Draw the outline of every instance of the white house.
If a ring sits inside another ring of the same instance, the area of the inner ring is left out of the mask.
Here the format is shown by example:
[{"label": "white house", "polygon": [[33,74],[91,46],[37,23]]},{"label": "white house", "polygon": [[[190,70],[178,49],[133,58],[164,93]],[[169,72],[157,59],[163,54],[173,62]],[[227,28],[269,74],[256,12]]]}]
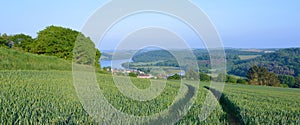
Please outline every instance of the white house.
[{"label": "white house", "polygon": [[154,77],[150,74],[141,74],[136,77],[138,78],[140,78],[149,79]]}]

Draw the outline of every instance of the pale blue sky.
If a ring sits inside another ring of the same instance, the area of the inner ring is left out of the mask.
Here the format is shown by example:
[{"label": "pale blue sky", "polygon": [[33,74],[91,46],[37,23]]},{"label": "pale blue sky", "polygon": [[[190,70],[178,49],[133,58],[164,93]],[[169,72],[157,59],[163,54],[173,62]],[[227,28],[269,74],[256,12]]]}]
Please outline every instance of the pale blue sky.
[{"label": "pale blue sky", "polygon": [[[284,0],[250,0],[246,1],[238,0],[208,0],[191,0],[207,14],[218,31],[220,35],[225,47],[246,48],[268,48],[291,47],[300,47],[300,1],[296,0],[282,1]],[[45,28],[46,26],[53,25],[63,26],[77,30],[81,30],[81,29],[91,14],[92,15],[99,7],[109,1],[105,0],[87,0],[89,1],[80,0],[2,0],[0,9],[1,13],[0,33],[14,34],[19,33],[24,33],[35,37],[37,32]],[[187,34],[186,37],[190,37]],[[191,43],[192,45],[197,43]],[[109,46],[106,47],[110,49]]]}]

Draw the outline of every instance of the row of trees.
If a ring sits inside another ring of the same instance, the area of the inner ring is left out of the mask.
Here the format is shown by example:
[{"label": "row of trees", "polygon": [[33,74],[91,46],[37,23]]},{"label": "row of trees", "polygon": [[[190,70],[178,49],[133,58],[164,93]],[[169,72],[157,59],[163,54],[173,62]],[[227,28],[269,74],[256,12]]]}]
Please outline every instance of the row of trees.
[{"label": "row of trees", "polygon": [[[248,71],[246,77],[248,79],[240,78],[239,78],[225,74],[220,74],[215,78],[211,78],[209,79],[213,79],[216,81],[224,81],[227,83],[233,83],[248,84],[253,85],[272,86],[278,86],[294,88],[300,88],[300,76],[296,77],[291,76],[287,75],[279,75],[272,72],[269,72],[268,69],[261,66],[252,66]],[[202,76],[202,77],[207,78],[208,78],[204,72]]]},{"label": "row of trees", "polygon": [[273,53],[268,53],[256,58],[247,60],[234,61],[234,65],[233,65],[228,73],[240,76],[246,76],[248,70],[254,65],[256,65],[267,68],[269,72],[270,71],[276,74],[293,76],[296,77],[300,75],[300,64],[299,66],[300,58],[300,48],[290,48],[286,49],[281,49]]},{"label": "row of trees", "polygon": [[[274,86],[279,87],[279,86],[283,87],[300,88],[300,77],[295,77],[287,75],[277,75],[273,73],[268,71],[267,68],[266,68],[259,66],[253,66],[248,70],[247,74],[247,78],[240,78],[223,73],[218,75],[217,77],[213,77],[203,72],[199,72],[199,74],[190,68],[187,72],[186,70],[185,76],[182,76],[178,74],[174,74],[173,76],[169,76],[167,80],[179,80],[183,78],[189,80],[199,80],[203,82],[210,82],[211,80],[219,82],[233,83],[246,84],[254,85],[269,86]],[[134,77],[138,76],[136,74],[132,73],[133,74],[129,74],[129,76]]]},{"label": "row of trees", "polygon": [[77,63],[81,64],[90,65],[94,65],[100,69],[100,65],[99,61],[101,54],[99,50],[95,48],[95,45],[89,37],[86,37],[81,33],[72,29],[55,26],[50,26],[45,29],[38,32],[37,38],[33,38],[30,36],[23,34],[10,35],[2,34],[0,37],[0,47],[5,48],[11,48],[26,52],[37,54],[41,54],[45,55],[54,56],[68,60],[72,60]]},{"label": "row of trees", "polygon": [[299,88],[300,86],[300,76],[296,77],[287,75],[277,75],[274,73],[268,71],[268,69],[260,66],[252,66],[254,67],[250,68],[247,74],[247,76],[249,84],[256,85],[276,86],[284,86],[294,88]]},{"label": "row of trees", "polygon": [[280,81],[279,81],[274,73],[270,73],[266,68],[257,66],[252,66],[254,67],[250,68],[246,76],[247,76],[249,84],[255,85],[259,85],[274,86],[280,86]]},{"label": "row of trees", "polygon": [[287,75],[277,75],[274,73],[268,71],[268,69],[260,66],[252,66],[248,71],[246,77],[248,79],[242,78],[238,78],[230,75],[224,74],[220,74],[216,77],[214,78],[206,74],[206,73],[199,72],[200,81],[205,81],[207,82],[211,80],[222,82],[230,83],[234,83],[247,84],[253,85],[272,86],[278,86],[294,88],[300,88],[300,76],[296,77],[291,76]]},{"label": "row of trees", "polygon": [[28,52],[28,50],[33,46],[30,46],[28,45],[32,43],[34,39],[30,36],[24,34],[8,35],[4,33],[5,34],[0,35],[0,47],[3,48],[9,48],[16,47]]}]

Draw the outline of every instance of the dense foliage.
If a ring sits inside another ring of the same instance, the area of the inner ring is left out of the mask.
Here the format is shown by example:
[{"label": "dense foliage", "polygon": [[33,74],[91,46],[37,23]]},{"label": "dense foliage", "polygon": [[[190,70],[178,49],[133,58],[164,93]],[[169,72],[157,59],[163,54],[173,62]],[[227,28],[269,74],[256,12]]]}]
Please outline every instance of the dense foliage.
[{"label": "dense foliage", "polygon": [[8,45],[11,40],[11,37],[4,33],[5,34],[1,34],[0,37],[0,47],[3,48],[7,48],[10,46]]},{"label": "dense foliage", "polygon": [[250,68],[246,76],[247,76],[249,83],[249,84],[256,85],[273,86],[279,86],[280,84],[280,83],[275,74],[273,73],[268,72],[268,70],[266,68],[257,66],[254,66]]},{"label": "dense foliage", "polygon": [[241,78],[236,78],[238,77],[233,76],[223,73],[220,74],[219,73],[217,77],[214,77],[214,80],[219,82],[234,83],[239,83],[246,84],[245,79]]},{"label": "dense foliage", "polygon": [[59,27],[54,26],[50,26],[45,29],[41,31],[38,32],[38,36],[34,42],[33,45],[34,43],[33,49],[32,47],[31,52],[39,54],[52,55],[59,57],[59,58],[72,59],[72,50],[74,46],[78,32],[70,29]]},{"label": "dense foliage", "polygon": [[29,51],[34,47],[33,44],[34,46],[33,42],[34,40],[31,36],[23,34],[18,34],[11,36],[11,40],[15,43],[14,46],[15,47],[20,47],[23,51],[27,52],[31,52]]},{"label": "dense foliage", "polygon": [[276,52],[272,53],[268,53],[256,58],[248,60],[243,60],[235,62],[233,67],[232,68],[229,72],[229,73],[234,74],[240,76],[246,76],[247,72],[251,67],[255,65],[262,66],[266,68],[270,71],[276,73],[274,74],[287,75],[296,76],[300,75],[300,64],[299,66],[300,60],[300,48],[290,48],[288,49],[283,49],[279,50]]},{"label": "dense foliage", "polygon": [[132,72],[131,71],[128,75],[128,76],[133,77],[137,77],[137,74]]},{"label": "dense foliage", "polygon": [[177,74],[175,74],[173,75],[168,77],[167,79],[170,80],[180,80],[181,78],[181,76]]},{"label": "dense foliage", "polygon": [[[179,67],[178,63],[176,59],[171,53],[166,50],[151,50],[153,51],[140,52],[133,56],[132,60],[135,62],[155,62],[155,63],[151,65],[151,66],[168,66]],[[210,56],[207,50],[205,49],[194,49],[193,52],[197,61],[199,68],[203,70],[202,72],[209,72],[208,70],[210,67]],[[234,61],[240,60],[238,56],[240,54],[251,55],[257,54],[257,55],[261,53],[251,52],[245,52],[237,50],[226,50],[226,57],[228,64],[229,68],[233,64],[233,60]],[[179,52],[183,50],[181,50],[170,50],[172,51]],[[190,60],[192,60],[188,58],[186,58],[184,59]],[[144,65],[149,67],[150,65]]]},{"label": "dense foliage", "polygon": [[154,62],[160,60],[169,60],[176,61],[176,60],[172,54],[166,50],[153,50],[155,51],[139,52],[132,57],[132,60],[135,62]]},{"label": "dense foliage", "polygon": [[[10,48],[24,52],[28,52],[36,54],[44,55],[53,56],[67,60],[72,60],[77,63],[81,64],[90,65],[94,65],[99,68],[100,68],[99,60],[101,55],[100,50],[96,49],[94,44],[90,38],[86,37],[81,33],[77,31],[67,28],[56,26],[50,26],[45,29],[38,32],[38,36],[34,39],[30,36],[23,34],[18,34],[9,36],[5,34],[0,36],[0,44],[1,48]],[[75,55],[72,54],[75,53]]]},{"label": "dense foliage", "polygon": [[212,77],[211,79],[211,76],[207,75],[206,73],[200,72],[199,75],[200,81],[204,82],[208,82],[211,81]]}]

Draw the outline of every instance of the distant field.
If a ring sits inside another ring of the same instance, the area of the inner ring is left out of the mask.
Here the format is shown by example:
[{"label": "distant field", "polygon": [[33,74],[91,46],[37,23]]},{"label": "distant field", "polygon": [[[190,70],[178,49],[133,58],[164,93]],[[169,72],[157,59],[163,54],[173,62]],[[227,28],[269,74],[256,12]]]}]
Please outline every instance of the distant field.
[{"label": "distant field", "polygon": [[260,56],[262,55],[239,55],[239,58],[242,60],[246,60],[255,58]]},{"label": "distant field", "polygon": [[174,74],[182,72],[179,67],[165,66],[153,66],[156,64],[162,61],[157,61],[155,62],[137,62],[131,63],[129,68],[137,69],[140,68],[151,69],[151,71],[152,75],[165,74]]},{"label": "distant field", "polygon": [[238,79],[242,79],[240,78],[244,79],[247,79],[247,77],[245,77],[234,75],[230,74],[230,76],[232,76]]}]

